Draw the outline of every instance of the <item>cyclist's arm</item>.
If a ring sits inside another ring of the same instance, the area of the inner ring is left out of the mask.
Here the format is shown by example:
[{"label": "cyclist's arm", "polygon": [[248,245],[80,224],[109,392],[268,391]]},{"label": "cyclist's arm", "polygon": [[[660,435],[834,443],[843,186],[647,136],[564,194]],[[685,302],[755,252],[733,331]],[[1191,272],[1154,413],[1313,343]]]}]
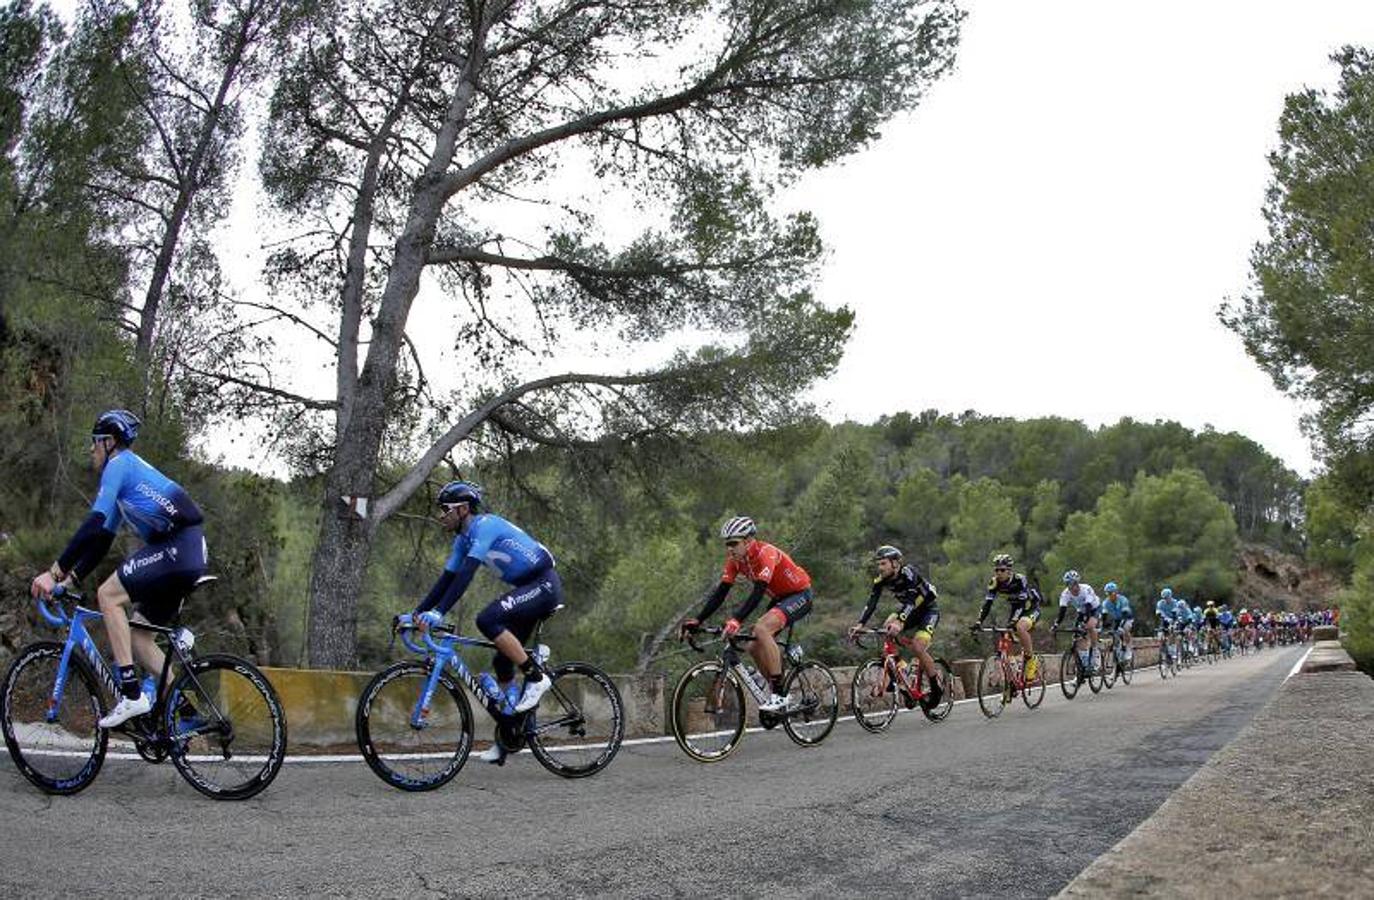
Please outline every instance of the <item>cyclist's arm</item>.
[{"label": "cyclist's arm", "polygon": [[733,582],[721,581],[707,598],[704,606],[695,619],[699,622],[704,622],[718,609],[733,586]]},{"label": "cyclist's arm", "polygon": [[765,594],[768,583],[761,581],[755,581],[751,592],[744,602],[735,612],[733,618],[741,622],[753,611]]},{"label": "cyclist's arm", "polygon": [[1056,628],[1061,624],[1066,615],[1067,611],[1070,607],[1070,602],[1068,599],[1067,590],[1061,594],[1058,614],[1054,624]]},{"label": "cyclist's arm", "polygon": [[78,580],[96,566],[109,549],[115,539],[115,532],[106,528],[106,517],[103,512],[93,511],[81,525],[57,560],[57,568],[67,576],[72,576]]},{"label": "cyclist's arm", "polygon": [[865,625],[869,620],[876,608],[881,596],[881,583],[875,582],[866,605],[858,621],[859,626]]},{"label": "cyclist's arm", "polygon": [[446,568],[422,603],[413,611],[418,614],[434,608],[441,615],[445,615],[463,595],[480,566],[480,561],[473,557],[465,557],[456,572]]},{"label": "cyclist's arm", "polygon": [[986,595],[978,619],[978,624],[982,624],[990,611],[996,596],[995,591],[989,590]]}]

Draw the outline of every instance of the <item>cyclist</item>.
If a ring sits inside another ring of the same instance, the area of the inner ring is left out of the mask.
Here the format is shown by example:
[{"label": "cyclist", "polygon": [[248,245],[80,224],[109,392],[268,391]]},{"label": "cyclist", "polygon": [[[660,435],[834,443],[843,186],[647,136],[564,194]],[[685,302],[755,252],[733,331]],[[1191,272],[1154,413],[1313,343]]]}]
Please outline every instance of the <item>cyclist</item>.
[{"label": "cyclist", "polygon": [[1237,623],[1241,629],[1241,637],[1242,647],[1247,649],[1254,644],[1255,637],[1254,628],[1254,620],[1248,608],[1241,608],[1237,618]]},{"label": "cyclist", "polygon": [[1179,630],[1179,624],[1176,620],[1176,610],[1172,590],[1168,586],[1161,590],[1159,599],[1156,603],[1155,610],[1158,619],[1157,630],[1161,653],[1165,653],[1171,645],[1170,634]]},{"label": "cyclist", "polygon": [[[523,689],[513,711],[520,714],[534,708],[551,684],[539,660],[527,654],[523,646],[539,623],[564,603],[563,588],[554,557],[546,547],[517,526],[498,515],[483,511],[484,498],[482,488],[473,482],[458,480],[447,483],[438,493],[439,521],[445,530],[455,533],[451,553],[438,580],[412,613],[398,617],[403,623],[413,622],[423,631],[437,624],[465,593],[478,569],[485,565],[511,589],[490,602],[476,617],[477,630],[498,648],[491,665],[504,693],[510,690],[517,666],[524,677]],[[478,758],[486,762],[501,764],[507,752],[498,740]]]},{"label": "cyclist", "polygon": [[1058,630],[1071,606],[1077,613],[1074,628],[1084,628],[1087,634],[1086,644],[1078,650],[1080,665],[1077,675],[1078,682],[1082,683],[1093,666],[1093,651],[1098,645],[1098,627],[1100,623],[1101,601],[1090,584],[1083,583],[1077,570],[1070,569],[1064,573],[1062,580],[1066,586],[1061,593],[1059,604],[1059,613],[1051,630]]},{"label": "cyclist", "polygon": [[1176,596],[1174,600],[1175,618],[1175,627],[1179,632],[1183,643],[1188,653],[1195,655],[1194,643],[1195,633],[1192,607],[1188,600]]},{"label": "cyclist", "polygon": [[154,698],[143,691],[134,666],[135,656],[148,672],[161,673],[165,658],[148,631],[131,631],[125,607],[130,605],[136,620],[165,626],[179,612],[182,601],[206,571],[208,554],[202,528],[203,514],[184,490],[130,450],[142,424],[136,415],[117,408],[100,414],[92,427],[90,448],[91,464],[100,477],[99,490],[88,517],[50,568],[33,579],[30,592],[36,597],[51,595],[56,585],[71,586],[95,568],[110,548],[121,525],[126,523],[143,542],[143,546],[129,555],[97,589],[97,598],[118,672],[120,698],[111,711],[97,724],[110,729],[150,710]]},{"label": "cyclist", "polygon": [[983,605],[977,622],[970,626],[971,631],[976,632],[981,628],[995,600],[1000,596],[1007,600],[1011,608],[1007,627],[1015,629],[1023,654],[1025,679],[1030,682],[1038,675],[1038,662],[1034,654],[1030,633],[1040,616],[1040,610],[1043,599],[1039,590],[1031,585],[1024,575],[1013,571],[1014,561],[1010,554],[997,554],[993,559],[994,574],[988,585]]},{"label": "cyclist", "polygon": [[929,679],[930,689],[921,702],[926,709],[936,708],[942,699],[943,691],[934,661],[928,650],[939,616],[936,590],[914,565],[903,565],[903,553],[894,546],[882,545],[873,554],[879,575],[874,580],[869,598],[857,624],[850,629],[851,638],[866,625],[876,608],[884,589],[890,591],[901,606],[886,618],[884,628],[888,635],[911,649]]},{"label": "cyclist", "polygon": [[1209,650],[1213,644],[1220,648],[1220,611],[1213,600],[1208,600],[1205,607],[1200,613],[1206,636],[1206,646]]},{"label": "cyclist", "polygon": [[1218,619],[1222,632],[1222,650],[1229,653],[1233,647],[1233,632],[1236,625],[1236,618],[1227,603],[1223,603],[1219,608]]},{"label": "cyclist", "polygon": [[722,578],[698,615],[681,622],[680,636],[698,627],[720,607],[737,579],[742,575],[752,583],[751,593],[726,622],[723,633],[728,637],[738,632],[744,619],[750,615],[766,594],[771,599],[767,609],[754,625],[748,649],[760,671],[769,680],[771,694],[759,707],[762,712],[781,712],[789,706],[783,686],[781,653],[775,639],[777,633],[805,617],[812,609],[811,579],[808,573],[779,548],[756,538],[756,524],[750,517],[738,516],[725,522],[719,532],[727,551]]},{"label": "cyclist", "polygon": [[1122,661],[1129,661],[1133,652],[1131,641],[1134,618],[1134,612],[1128,597],[1119,593],[1117,582],[1109,581],[1104,586],[1105,598],[1102,607],[1102,614],[1105,624],[1109,627],[1114,627],[1121,639],[1122,647]]}]

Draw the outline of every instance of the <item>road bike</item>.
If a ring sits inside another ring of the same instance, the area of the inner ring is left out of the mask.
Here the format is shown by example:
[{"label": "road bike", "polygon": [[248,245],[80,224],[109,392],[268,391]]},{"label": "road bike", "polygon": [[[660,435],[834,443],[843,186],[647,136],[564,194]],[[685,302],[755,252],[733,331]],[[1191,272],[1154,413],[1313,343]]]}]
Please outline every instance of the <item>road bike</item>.
[{"label": "road bike", "polygon": [[1125,684],[1130,684],[1134,674],[1135,660],[1134,649],[1126,643],[1120,627],[1110,628],[1111,637],[1110,648],[1103,657],[1104,685],[1110,689],[1119,680]]},{"label": "road bike", "polygon": [[1020,654],[1015,652],[1016,646],[1013,629],[1007,627],[985,626],[976,630],[998,635],[994,653],[984,659],[980,665],[977,683],[980,710],[989,718],[996,718],[1018,693],[1028,708],[1034,709],[1044,700],[1046,667],[1042,655],[1036,654],[1038,669],[1035,679],[1025,680]]},{"label": "road bike", "polygon": [[897,715],[899,700],[908,710],[920,706],[924,715],[933,722],[943,721],[953,708],[953,678],[951,665],[944,658],[934,657],[943,697],[938,705],[928,707],[925,702],[929,695],[929,679],[918,661],[907,662],[900,654],[901,640],[891,636],[883,629],[862,629],[854,632],[856,645],[863,647],[862,638],[876,634],[883,638],[882,656],[871,659],[856,669],[851,686],[851,702],[856,721],[867,731],[879,733],[887,729]]},{"label": "road bike", "polygon": [[[696,652],[706,652],[695,640],[698,633],[722,637],[722,650],[718,659],[702,661],[689,668],[675,685],[671,703],[671,726],[678,745],[693,759],[704,763],[721,761],[737,748],[745,731],[745,692],[761,705],[772,695],[765,677],[743,659],[740,650],[754,638],[751,631],[740,631],[726,637],[721,628],[696,626],[683,634],[689,644]],[[831,731],[838,717],[839,695],[836,679],[830,669],[820,662],[803,659],[803,647],[793,639],[790,624],[779,643],[783,665],[784,692],[789,699],[787,709],[776,713],[759,711],[760,724],[768,730],[781,724],[791,740],[804,747],[817,746]]]},{"label": "road bike", "polygon": [[[81,606],[83,596],[60,588],[52,593],[53,607],[42,599],[35,601],[42,618],[53,627],[67,630],[65,642],[39,641],[22,649],[8,669],[0,695],[0,721],[9,753],[24,776],[41,790],[54,794],[73,794],[88,786],[100,771],[113,735],[116,749],[128,747],[152,764],[168,760],[198,792],[215,799],[240,800],[254,796],[273,782],[283,763],[287,738],[286,716],[275,691],[264,675],[247,660],[228,654],[194,654],[194,636],[186,627],[162,627],[131,618],[131,628],[149,632],[166,644],[166,657],[159,677],[146,677],[143,689],[153,695],[152,710],[109,730],[97,726],[119,694],[113,671],[89,635],[88,623],[102,618],[102,613]],[[194,588],[217,580],[209,575],[200,579]],[[69,614],[63,602],[74,605]]]},{"label": "road bike", "polygon": [[[1061,690],[1066,698],[1072,700],[1077,695],[1079,687],[1086,681],[1093,693],[1099,693],[1103,688],[1105,677],[1100,649],[1096,644],[1089,648],[1089,672],[1083,673],[1078,647],[1080,640],[1087,641],[1087,630],[1080,626],[1074,626],[1071,631],[1064,629],[1063,633],[1072,635],[1073,639],[1061,658],[1060,677]],[[1053,634],[1059,634],[1061,630],[1056,627],[1051,629]]]},{"label": "road bike", "polygon": [[[544,669],[552,684],[534,709],[517,714],[507,697],[490,695],[464,661],[459,648],[496,650],[491,641],[464,636],[443,623],[421,632],[422,643],[413,640],[418,625],[397,622],[392,629],[408,649],[426,658],[396,662],[376,674],[361,692],[355,719],[356,739],[366,763],[377,776],[392,787],[413,792],[433,790],[447,783],[462,769],[474,744],[474,716],[463,685],[496,720],[495,741],[511,754],[527,746],[535,759],[549,771],[564,778],[586,778],[603,770],[616,756],[624,738],[625,718],[622,699],[610,676],[586,662],[569,662]],[[527,653],[543,655],[546,649],[538,643],[543,621],[535,628]]]}]

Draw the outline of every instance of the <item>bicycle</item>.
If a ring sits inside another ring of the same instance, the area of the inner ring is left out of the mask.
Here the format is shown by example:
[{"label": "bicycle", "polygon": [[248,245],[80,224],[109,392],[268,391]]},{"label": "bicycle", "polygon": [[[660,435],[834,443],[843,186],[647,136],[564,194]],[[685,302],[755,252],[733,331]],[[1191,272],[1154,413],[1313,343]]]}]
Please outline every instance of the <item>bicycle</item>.
[{"label": "bicycle", "polygon": [[[1099,693],[1102,689],[1105,678],[1101,661],[1100,647],[1094,645],[1089,650],[1089,658],[1090,668],[1088,674],[1081,674],[1081,662],[1079,658],[1077,646],[1080,639],[1087,639],[1087,629],[1076,625],[1072,630],[1073,639],[1061,658],[1060,680],[1061,690],[1065,697],[1070,700],[1075,698],[1082,683],[1086,681],[1093,693]],[[1052,626],[1051,632],[1057,635],[1061,629]]]},{"label": "bicycle", "polygon": [[932,722],[944,721],[953,707],[952,668],[944,658],[934,657],[943,693],[941,703],[929,709],[922,701],[929,695],[926,685],[927,677],[919,662],[907,663],[901,656],[899,639],[889,636],[884,629],[863,629],[855,632],[855,644],[863,648],[862,637],[869,635],[881,635],[884,640],[881,657],[872,659],[856,669],[851,686],[851,702],[857,724],[872,733],[879,733],[887,729],[897,715],[899,695],[908,710],[921,706],[923,714]]},{"label": "bicycle", "polygon": [[[368,766],[384,782],[399,789],[414,792],[433,790],[447,783],[462,769],[473,746],[474,719],[471,706],[460,685],[465,686],[496,721],[495,740],[510,754],[526,747],[545,769],[564,778],[582,778],[601,772],[615,757],[624,739],[625,718],[622,697],[608,675],[586,662],[570,662],[544,669],[552,684],[535,709],[516,714],[506,697],[489,695],[462,657],[459,647],[496,650],[491,641],[464,636],[448,625],[435,625],[422,633],[423,643],[413,641],[414,624],[397,624],[392,629],[408,650],[425,656],[425,660],[400,660],[377,673],[362,690],[355,718],[356,741]],[[543,621],[535,628],[528,653],[542,653],[538,640]]]},{"label": "bicycle", "polygon": [[1011,662],[1015,647],[1014,630],[1008,627],[987,626],[976,629],[981,632],[998,633],[998,637],[994,653],[984,659],[980,665],[978,677],[978,697],[980,708],[986,717],[995,719],[1019,692],[1027,708],[1034,709],[1043,701],[1045,690],[1045,661],[1039,653],[1034,656],[1038,663],[1038,675],[1029,682],[1024,678],[1023,665]]},{"label": "bicycle", "polygon": [[1179,673],[1179,646],[1177,633],[1166,622],[1158,633],[1159,644],[1157,666],[1162,679],[1166,679],[1172,676],[1176,677]]},{"label": "bicycle", "polygon": [[[686,640],[695,652],[706,652],[695,640],[697,633],[722,637],[722,652],[717,660],[703,660],[688,669],[673,688],[671,724],[676,742],[687,755],[700,762],[720,762],[737,748],[745,731],[745,691],[760,705],[767,700],[771,693],[761,674],[741,659],[740,648],[755,637],[743,631],[724,637],[722,628],[696,626],[685,633]],[[760,724],[768,730],[781,724],[791,740],[802,747],[816,746],[831,732],[838,717],[838,686],[831,669],[816,661],[802,661],[802,646],[793,640],[791,624],[780,644],[785,693],[789,698],[789,708],[779,713],[759,712]]]},{"label": "bicycle", "polygon": [[1126,644],[1120,627],[1111,628],[1111,645],[1108,653],[1103,656],[1104,685],[1110,689],[1119,679],[1123,683],[1129,685],[1133,677],[1135,662],[1133,648]]},{"label": "bicycle", "polygon": [[[152,710],[109,730],[97,726],[119,693],[113,671],[92,640],[86,624],[103,617],[100,612],[81,606],[83,595],[59,589],[52,593],[55,611],[42,598],[35,601],[42,618],[55,628],[67,628],[65,642],[39,641],[21,650],[6,673],[0,697],[0,720],[9,754],[27,779],[45,793],[71,795],[89,786],[103,766],[112,733],[128,740],[141,759],[155,764],[168,760],[193,788],[212,799],[241,800],[254,796],[271,783],[281,769],[286,747],[286,717],[274,689],[260,671],[246,660],[229,654],[194,654],[194,635],[187,628],[159,626],[131,619],[129,625],[165,639],[168,651],[158,680],[145,679],[144,689],[154,695]],[[191,590],[218,579],[203,576]],[[174,660],[180,673],[170,678]],[[74,604],[69,615],[62,600]]]}]

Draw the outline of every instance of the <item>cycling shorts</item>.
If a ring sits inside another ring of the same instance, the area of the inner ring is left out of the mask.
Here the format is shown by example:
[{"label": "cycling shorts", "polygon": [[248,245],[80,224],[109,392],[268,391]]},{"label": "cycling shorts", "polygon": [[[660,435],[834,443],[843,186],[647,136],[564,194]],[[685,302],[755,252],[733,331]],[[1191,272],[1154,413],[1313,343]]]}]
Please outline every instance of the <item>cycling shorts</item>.
[{"label": "cycling shorts", "polygon": [[1019,609],[1015,611],[1008,623],[1008,627],[1014,628],[1019,621],[1023,619],[1028,620],[1030,624],[1029,627],[1033,630],[1040,617],[1040,610],[1038,607],[1033,609]]},{"label": "cycling shorts", "polygon": [[768,612],[776,610],[781,611],[785,618],[785,625],[790,626],[806,616],[812,609],[812,592],[810,588],[805,588],[800,591],[780,598],[771,605]]},{"label": "cycling shorts", "polygon": [[[925,610],[918,609],[914,611],[903,625],[901,634],[924,640],[928,643],[933,640],[933,634],[938,624],[940,614],[937,606],[932,603]],[[897,621],[897,613],[888,616],[887,622]]]},{"label": "cycling shorts", "polygon": [[184,600],[207,570],[207,550],[202,527],[197,525],[179,529],[160,541],[149,543],[128,556],[115,571],[119,581],[130,598],[133,610],[151,624],[166,626],[177,616]]},{"label": "cycling shorts", "polygon": [[1099,620],[1099,626],[1101,623],[1100,611],[1096,609],[1091,610],[1082,610],[1077,613],[1075,627],[1084,627],[1090,620],[1095,618]]},{"label": "cycling shorts", "polygon": [[1132,631],[1134,624],[1134,618],[1128,618],[1116,624],[1114,627],[1118,632],[1129,635]]}]

